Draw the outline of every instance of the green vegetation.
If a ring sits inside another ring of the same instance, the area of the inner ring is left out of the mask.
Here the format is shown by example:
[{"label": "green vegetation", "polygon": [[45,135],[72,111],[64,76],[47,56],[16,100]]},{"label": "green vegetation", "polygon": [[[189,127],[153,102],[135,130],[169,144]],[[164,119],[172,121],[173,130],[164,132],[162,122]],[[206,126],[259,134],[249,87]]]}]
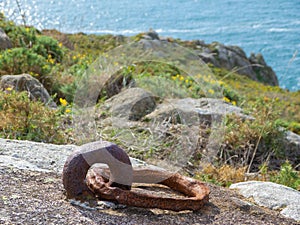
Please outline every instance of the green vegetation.
[{"label": "green vegetation", "polygon": [[260,168],[260,172],[255,174],[251,176],[246,173],[247,168],[243,167],[237,168],[226,164],[219,167],[214,166],[210,164],[204,166],[202,170],[196,173],[195,177],[202,180],[206,182],[210,182],[220,186],[229,187],[231,184],[248,180],[269,181],[281,184],[295,189],[300,191],[300,172],[292,168],[291,164],[287,161],[282,164],[279,171],[269,171],[265,163]]},{"label": "green vegetation", "polygon": [[300,176],[299,172],[298,172],[293,169],[291,164],[288,161],[281,165],[280,172],[275,174],[276,175],[271,176],[270,180],[273,182],[285,185],[290,187],[296,189],[300,190]]},{"label": "green vegetation", "polygon": [[[225,83],[225,87],[233,92],[234,92],[234,100],[238,98],[237,102],[239,106],[247,110],[248,108],[251,112],[252,105],[259,99],[263,100],[261,103],[263,104],[268,102],[272,102],[272,107],[274,111],[278,115],[276,119],[278,124],[293,131],[294,132],[299,134],[300,112],[300,91],[294,92],[290,92],[281,88],[277,86],[268,86],[258,82],[256,82],[244,76],[242,76],[236,73],[232,73],[224,69],[217,68],[210,66],[214,73],[219,79]],[[228,99],[231,99],[230,95]]]},{"label": "green vegetation", "polygon": [[[56,109],[50,109],[44,106],[40,102],[30,101],[26,93],[18,93],[10,89],[0,91],[0,137],[56,143],[70,143],[72,131],[69,126],[73,99],[79,80],[92,62],[97,59],[99,55],[130,41],[136,41],[141,38],[141,34],[130,38],[108,35],[99,36],[95,35],[77,34],[62,34],[56,31],[41,32],[32,27],[17,26],[12,22],[7,20],[0,13],[0,27],[6,32],[13,44],[13,48],[0,51],[0,75],[28,73],[40,80],[52,96],[55,102],[60,106]],[[284,160],[286,156],[281,145],[284,131],[280,127],[300,134],[300,92],[290,92],[277,87],[267,86],[249,79],[234,72],[209,65],[213,73],[217,78],[218,85],[223,88],[224,101],[240,107],[247,113],[255,118],[255,120],[248,119],[244,120],[229,115],[226,121],[226,133],[223,147],[219,153],[217,162],[213,165],[208,165],[201,171],[197,171],[196,177],[222,185],[227,186],[231,183],[248,179],[245,172],[256,171],[261,175],[254,179],[270,180],[299,189],[300,178],[299,171],[299,166],[286,162],[276,171],[268,165],[271,155],[280,160]],[[165,64],[144,62],[128,66],[117,72],[121,77],[132,77],[144,88],[158,87],[155,83],[159,82],[161,89],[155,90],[157,95],[161,97],[200,97],[204,95],[198,83],[174,66]],[[102,133],[107,139],[121,144],[120,137],[121,130],[104,129]],[[150,157],[155,154],[164,155],[160,150],[161,145],[151,140],[153,145],[144,157]],[[161,140],[164,145],[170,149],[176,145],[175,134],[171,133],[167,140]],[[136,136],[140,140],[149,140],[149,135],[146,130],[136,129]],[[176,42],[188,48],[194,49],[192,42],[170,39],[169,41]],[[197,79],[208,85],[216,81],[203,77],[199,73]],[[131,150],[133,156],[143,155],[145,151],[137,152],[133,145]],[[167,96],[166,89],[172,87],[175,91],[173,96]],[[107,97],[105,91],[100,99],[104,101]],[[207,91],[212,94],[216,91],[213,87]]]},{"label": "green vegetation", "polygon": [[54,110],[47,107],[44,107],[42,103],[37,101],[31,101],[28,96],[26,92],[16,92],[8,88],[4,92],[0,92],[0,135],[2,138],[6,138],[24,140],[30,140],[42,142],[64,143],[66,141],[66,137],[61,127],[61,122],[63,121],[61,115],[62,114],[61,110]]}]

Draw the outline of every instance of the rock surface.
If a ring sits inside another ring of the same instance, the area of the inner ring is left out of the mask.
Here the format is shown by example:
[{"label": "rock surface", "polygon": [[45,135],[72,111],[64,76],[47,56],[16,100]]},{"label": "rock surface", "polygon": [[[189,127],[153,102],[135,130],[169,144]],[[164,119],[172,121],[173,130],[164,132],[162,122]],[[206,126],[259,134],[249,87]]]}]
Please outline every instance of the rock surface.
[{"label": "rock surface", "polygon": [[[286,134],[284,142],[283,141],[285,151],[284,152],[283,154],[285,154],[283,158],[284,158],[288,159],[291,164],[296,166],[300,164],[300,136],[297,134],[290,131],[287,131]],[[284,163],[284,160],[278,163],[280,164]]]},{"label": "rock surface", "polygon": [[0,28],[0,50],[4,50],[10,48],[12,48],[12,44],[9,38],[4,31]]},{"label": "rock surface", "polygon": [[157,32],[151,29],[143,35],[143,38],[149,40],[160,40],[159,36]]},{"label": "rock surface", "polygon": [[281,209],[281,214],[287,217],[300,221],[300,192],[291,188],[278,184],[270,182],[250,181],[248,182],[244,182],[233,184],[229,187],[232,189],[237,189],[244,197],[248,198],[252,198],[257,205],[265,207],[272,209]]},{"label": "rock surface", "polygon": [[183,123],[191,125],[199,122],[198,124],[206,123],[210,124],[212,121],[221,120],[227,114],[235,114],[240,117],[245,118],[252,119],[251,117],[246,115],[242,113],[242,109],[227,103],[220,99],[202,98],[198,99],[188,98],[183,99],[169,99],[157,106],[156,110],[146,116],[146,118],[162,122],[164,120],[169,120],[175,123]]},{"label": "rock surface", "polygon": [[156,100],[155,96],[151,93],[140,88],[129,88],[114,96],[106,101],[104,107],[111,113],[113,117],[119,117],[134,121],[140,120],[141,118],[150,113],[155,109],[156,105]]},{"label": "rock surface", "polygon": [[61,173],[63,166],[68,155],[76,149],[76,145],[61,145],[47,144],[35,142],[26,141],[10,140],[0,138],[0,167],[13,167],[35,171],[44,170],[49,170],[57,173]]},{"label": "rock surface", "polygon": [[[23,141],[0,139],[0,177],[1,181],[0,194],[0,224],[7,224],[110,224],[213,224],[277,224],[296,225],[297,222],[279,215],[274,211],[247,203],[246,201],[233,191],[212,185],[209,185],[211,190],[210,203],[206,205],[199,211],[193,212],[189,211],[175,212],[165,210],[151,209],[143,209],[132,207],[118,207],[108,208],[99,203],[95,206],[91,206],[75,201],[66,201],[62,184],[61,173],[64,162],[69,154],[77,147],[73,145],[56,145]],[[25,166],[21,169],[16,161],[23,162]],[[146,190],[140,187],[141,191]],[[14,160],[9,162],[10,158]],[[156,188],[152,191],[158,191]]]},{"label": "rock surface", "polygon": [[0,81],[0,87],[3,91],[4,90],[9,87],[12,88],[17,91],[27,91],[29,95],[32,100],[39,100],[45,104],[46,105],[54,108],[56,107],[56,103],[52,100],[48,92],[40,82],[35,78],[28,74],[21,74],[19,75],[5,75],[1,76]]},{"label": "rock surface", "polygon": [[198,54],[203,61],[207,63],[211,63],[215,66],[235,71],[240,74],[245,75],[251,79],[257,81],[270,85],[275,86],[279,85],[278,79],[275,73],[272,68],[267,65],[263,58],[262,54],[252,54],[248,59],[245,53],[240,47],[236,46],[226,46],[222,44],[215,42],[208,45],[201,43],[196,47],[200,50],[197,50]]},{"label": "rock surface", "polygon": [[295,133],[291,132],[292,131],[287,131],[286,136],[287,141],[291,144],[292,144],[296,147],[298,147],[297,150],[300,151],[300,136]]}]

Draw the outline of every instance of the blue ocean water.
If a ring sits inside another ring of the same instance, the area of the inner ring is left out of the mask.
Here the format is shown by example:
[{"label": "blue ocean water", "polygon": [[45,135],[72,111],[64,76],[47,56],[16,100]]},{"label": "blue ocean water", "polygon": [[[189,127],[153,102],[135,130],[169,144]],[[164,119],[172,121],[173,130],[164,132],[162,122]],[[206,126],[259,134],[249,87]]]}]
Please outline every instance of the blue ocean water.
[{"label": "blue ocean water", "polygon": [[[209,0],[153,0],[149,1],[141,0],[67,0],[0,0],[0,10],[4,12],[7,17],[21,24],[22,20],[20,15],[24,13],[27,24],[36,26],[40,29],[49,29],[54,28],[67,33],[81,32],[101,34],[106,33],[128,35],[133,35],[153,28],[162,36],[169,36],[186,40],[203,40],[207,43],[216,41],[229,45],[237,45],[243,48],[249,56],[251,52],[262,53],[266,61],[275,71],[279,79],[280,86],[293,91],[300,90],[300,0]],[[21,7],[21,13],[18,11],[17,1]]]}]

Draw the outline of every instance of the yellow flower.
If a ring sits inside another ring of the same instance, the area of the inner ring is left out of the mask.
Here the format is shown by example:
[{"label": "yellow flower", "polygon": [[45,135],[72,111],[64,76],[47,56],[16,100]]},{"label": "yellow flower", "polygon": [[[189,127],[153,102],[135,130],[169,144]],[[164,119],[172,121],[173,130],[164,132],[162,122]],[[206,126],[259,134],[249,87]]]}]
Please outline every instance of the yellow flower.
[{"label": "yellow flower", "polygon": [[57,45],[60,47],[62,47],[63,44],[61,42]]},{"label": "yellow flower", "polygon": [[54,58],[53,60],[51,53],[50,55],[49,53],[47,61],[51,64],[54,64],[55,62]]},{"label": "yellow flower", "polygon": [[236,101],[232,101],[232,105],[236,106],[237,102],[236,104]]},{"label": "yellow flower", "polygon": [[72,111],[70,109],[66,109],[65,112],[66,113],[70,113]]},{"label": "yellow flower", "polygon": [[7,86],[6,91],[12,91],[14,89],[12,87],[8,87]]},{"label": "yellow flower", "polygon": [[230,102],[230,99],[226,97],[223,97],[223,100],[228,103]]},{"label": "yellow flower", "polygon": [[182,81],[184,80],[184,77],[182,76],[181,75],[179,79],[181,80],[179,81]]},{"label": "yellow flower", "polygon": [[210,94],[214,94],[214,90],[213,89],[209,89],[208,91]]},{"label": "yellow flower", "polygon": [[31,29],[27,27],[26,29],[25,27],[26,32],[29,32],[30,30]]},{"label": "yellow flower", "polygon": [[223,81],[219,80],[218,82],[220,86],[221,84],[221,86],[225,84]]},{"label": "yellow flower", "polygon": [[62,98],[59,99],[59,100],[62,106],[66,106],[68,104],[67,100],[66,100]]}]

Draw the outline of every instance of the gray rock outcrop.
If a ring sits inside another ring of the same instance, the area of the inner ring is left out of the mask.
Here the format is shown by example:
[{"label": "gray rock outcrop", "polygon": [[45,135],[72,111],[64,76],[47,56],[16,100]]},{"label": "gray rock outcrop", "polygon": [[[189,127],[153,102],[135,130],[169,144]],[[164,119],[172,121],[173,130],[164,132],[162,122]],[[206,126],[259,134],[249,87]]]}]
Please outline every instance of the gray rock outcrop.
[{"label": "gray rock outcrop", "polygon": [[45,171],[43,172],[51,171],[61,173],[63,166],[68,155],[76,149],[76,145],[59,145],[49,144],[27,141],[23,141],[3,139],[0,138],[0,167],[14,167],[20,169],[24,169],[34,171]]},{"label": "gray rock outcrop", "polygon": [[295,220],[300,221],[300,192],[291,188],[278,184],[270,182],[250,181],[248,182],[244,182],[233,184],[229,187],[232,189],[237,189],[244,197],[248,198],[252,198],[257,205],[265,207],[272,209],[281,209],[281,214],[286,217],[291,218]]},{"label": "gray rock outcrop", "polygon": [[4,50],[10,48],[12,48],[12,44],[9,38],[5,32],[0,28],[0,50]]},{"label": "gray rock outcrop", "polygon": [[262,55],[260,54],[252,54],[248,59],[245,53],[240,47],[236,46],[226,46],[222,44],[215,42],[211,44],[206,45],[198,41],[197,50],[198,54],[203,61],[207,63],[212,63],[214,66],[234,71],[240,74],[245,75],[251,79],[260,82],[270,85],[275,86],[279,85],[278,79],[275,73],[272,68],[267,65]]},{"label": "gray rock outcrop", "polygon": [[253,118],[242,113],[242,109],[227,103],[220,99],[202,98],[198,99],[188,98],[183,99],[170,99],[161,104],[150,114],[145,117],[152,120],[160,121],[161,122],[166,119],[174,123],[183,123],[187,124],[192,125],[198,122],[200,124],[204,123],[209,124],[214,120],[219,120],[227,114],[235,114],[243,118],[248,119],[254,119]]},{"label": "gray rock outcrop", "polygon": [[18,75],[5,75],[1,76],[0,81],[0,87],[2,90],[6,90],[8,88],[12,88],[17,91],[27,91],[29,95],[32,100],[38,100],[42,102],[47,106],[55,108],[56,106],[55,102],[52,100],[48,92],[40,82],[35,78],[28,74],[22,74]]},{"label": "gray rock outcrop", "polygon": [[[278,79],[275,73],[271,67],[267,65],[263,57],[260,53],[257,54],[251,53],[250,57],[248,58],[242,48],[235,46],[227,46],[218,42],[214,42],[210,44],[205,44],[203,41],[197,40],[193,41],[187,42],[182,43],[188,45],[193,48],[200,58],[206,63],[210,63],[217,67],[226,69],[248,77],[253,80],[269,85],[274,86],[278,86],[279,84]],[[169,41],[173,42],[174,40],[167,38],[160,38],[157,32],[151,30],[142,35],[142,40],[139,42],[142,43],[148,48],[153,48],[154,51],[157,51],[156,46],[161,46],[164,41]],[[149,40],[154,40],[155,46],[154,46],[147,42]],[[160,52],[156,53],[159,54]]]},{"label": "gray rock outcrop", "polygon": [[130,88],[123,91],[109,99],[105,102],[104,107],[111,113],[113,117],[119,117],[134,121],[140,120],[141,118],[150,113],[155,109],[156,105],[156,99],[154,95],[140,88]]},{"label": "gray rock outcrop", "polygon": [[[67,158],[73,151],[77,150],[78,146],[74,145],[57,145],[53,144],[43,143],[28,141],[24,141],[4,139],[0,138],[0,171],[2,167],[7,167],[20,169],[33,171],[48,172],[54,172],[60,174],[62,173],[65,162]],[[137,167],[146,166],[147,164],[140,160],[134,158],[130,158],[132,164]]]},{"label": "gray rock outcrop", "polygon": [[144,36],[143,34],[143,39],[152,40],[160,40],[158,33],[152,29],[151,29],[147,32],[145,32]]}]

